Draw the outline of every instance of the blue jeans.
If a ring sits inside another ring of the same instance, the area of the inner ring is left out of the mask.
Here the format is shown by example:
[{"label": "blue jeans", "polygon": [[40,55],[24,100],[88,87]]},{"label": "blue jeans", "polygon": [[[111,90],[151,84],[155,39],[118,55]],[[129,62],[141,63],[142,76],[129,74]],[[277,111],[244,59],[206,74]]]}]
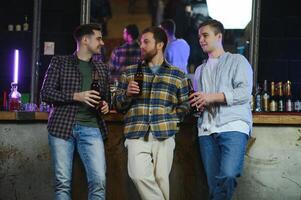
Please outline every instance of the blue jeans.
[{"label": "blue jeans", "polygon": [[69,139],[67,140],[52,136],[50,133],[48,137],[51,153],[54,166],[55,180],[55,192],[56,200],[71,200],[71,188],[72,170],[74,150],[77,149],[86,171],[88,187],[88,200],[94,200],[105,199],[105,194],[106,180],[105,176],[106,166],[105,159],[104,146],[101,134],[99,129],[97,128],[83,126],[76,124],[73,128],[73,133]]},{"label": "blue jeans", "polygon": [[214,133],[208,136],[199,136],[199,144],[201,156],[207,177],[208,186],[209,186],[210,199],[217,200],[230,200],[232,196],[237,183],[235,179],[241,175],[243,167],[244,155],[245,154],[248,137],[246,134],[240,132],[233,131],[229,132]]}]

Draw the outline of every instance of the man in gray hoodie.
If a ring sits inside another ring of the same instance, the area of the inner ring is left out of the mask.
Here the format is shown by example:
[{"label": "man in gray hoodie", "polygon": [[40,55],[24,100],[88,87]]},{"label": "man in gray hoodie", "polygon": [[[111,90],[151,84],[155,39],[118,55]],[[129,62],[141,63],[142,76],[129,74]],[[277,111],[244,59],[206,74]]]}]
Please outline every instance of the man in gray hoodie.
[{"label": "man in gray hoodie", "polygon": [[252,89],[253,72],[249,63],[242,55],[225,52],[222,44],[224,28],[220,22],[215,20],[208,20],[201,24],[199,28],[199,42],[204,52],[208,54],[208,61],[196,69],[194,82],[197,87],[197,92],[189,96],[192,108],[194,106],[203,111],[202,115],[198,118],[198,131],[200,152],[206,174],[211,199],[221,199],[230,200],[237,184],[236,178],[240,176],[243,168],[244,155],[246,150],[246,146],[252,126],[252,116],[250,106],[250,101]]}]

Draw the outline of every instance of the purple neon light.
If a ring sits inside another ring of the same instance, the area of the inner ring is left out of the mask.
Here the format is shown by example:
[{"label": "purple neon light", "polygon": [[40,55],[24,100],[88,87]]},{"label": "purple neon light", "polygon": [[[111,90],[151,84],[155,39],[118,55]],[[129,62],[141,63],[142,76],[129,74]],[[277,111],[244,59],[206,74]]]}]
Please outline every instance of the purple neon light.
[{"label": "purple neon light", "polygon": [[14,82],[17,83],[18,83],[18,77],[19,63],[19,50],[17,49],[15,49],[14,54]]}]

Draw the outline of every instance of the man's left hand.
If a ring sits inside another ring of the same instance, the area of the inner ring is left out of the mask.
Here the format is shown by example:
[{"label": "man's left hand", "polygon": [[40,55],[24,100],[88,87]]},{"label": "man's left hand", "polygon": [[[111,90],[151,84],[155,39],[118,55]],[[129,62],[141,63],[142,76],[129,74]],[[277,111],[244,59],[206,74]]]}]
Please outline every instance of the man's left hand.
[{"label": "man's left hand", "polygon": [[105,101],[103,101],[102,104],[103,104],[101,108],[101,113],[103,114],[107,114],[109,111],[109,107],[107,102]]}]

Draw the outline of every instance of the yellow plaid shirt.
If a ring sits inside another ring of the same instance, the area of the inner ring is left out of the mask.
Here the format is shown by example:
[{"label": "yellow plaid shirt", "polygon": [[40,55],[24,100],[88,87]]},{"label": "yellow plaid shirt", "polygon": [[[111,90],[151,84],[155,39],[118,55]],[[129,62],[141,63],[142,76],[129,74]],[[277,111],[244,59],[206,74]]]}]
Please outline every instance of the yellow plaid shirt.
[{"label": "yellow plaid shirt", "polygon": [[128,66],[125,72],[120,76],[120,81],[115,99],[115,104],[118,111],[125,113],[125,124],[124,133],[126,138],[138,138],[143,137],[150,131],[157,138],[167,138],[173,136],[179,129],[179,123],[189,111],[190,108],[188,100],[188,84],[186,75],[176,67],[171,66],[165,62],[164,62],[156,73],[153,73],[151,69],[148,66],[142,65],[142,71],[144,75],[143,83],[142,94],[138,96],[128,97],[126,94],[127,87],[129,82],[134,79],[134,75],[137,70],[137,65]]}]

